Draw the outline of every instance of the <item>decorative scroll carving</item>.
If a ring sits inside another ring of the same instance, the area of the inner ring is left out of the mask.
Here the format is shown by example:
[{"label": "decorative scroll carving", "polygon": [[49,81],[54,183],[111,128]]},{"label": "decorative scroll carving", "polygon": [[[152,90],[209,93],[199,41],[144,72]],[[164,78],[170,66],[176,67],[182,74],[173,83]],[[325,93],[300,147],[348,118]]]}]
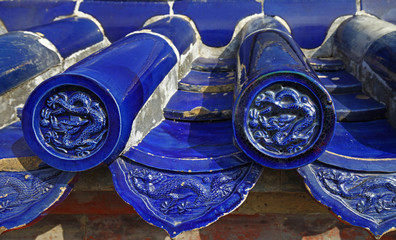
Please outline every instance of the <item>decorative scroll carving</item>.
[{"label": "decorative scroll carving", "polygon": [[249,109],[249,114],[246,120],[246,131],[255,144],[267,151],[276,155],[292,155],[303,151],[309,147],[313,140],[317,135],[318,130],[317,109],[309,97],[289,87],[282,87],[278,91],[265,89],[258,94],[253,101]]},{"label": "decorative scroll carving", "polygon": [[370,174],[358,173],[345,170],[341,170],[319,166],[311,166],[315,171],[316,176],[323,188],[333,195],[335,195],[340,198],[352,211],[372,217],[375,222],[379,223],[396,217],[396,174]]},{"label": "decorative scroll carving", "polygon": [[62,92],[53,95],[48,98],[45,106],[41,111],[41,131],[44,135],[47,146],[55,150],[56,152],[74,156],[75,157],[85,157],[91,155],[102,143],[107,131],[107,113],[98,101],[93,100],[88,94],[80,91]]},{"label": "decorative scroll carving", "polygon": [[[61,171],[55,170],[51,168],[29,172],[4,172],[0,173],[0,225],[9,219],[14,218],[19,214],[27,210],[32,211],[33,205],[39,202],[50,194],[59,179],[64,178]],[[68,175],[74,175],[73,173]],[[43,206],[47,208],[49,206]]]},{"label": "decorative scroll carving", "polygon": [[[114,186],[117,191],[124,200],[133,206],[143,219],[152,224],[166,230],[170,235],[173,238],[182,232],[200,228],[207,226],[226,214],[236,209],[246,198],[249,191],[257,181],[261,173],[262,169],[260,165],[253,163],[245,164],[226,169],[206,172],[176,171],[152,168],[124,158],[119,158],[109,165],[113,176]],[[207,160],[190,160],[193,161],[200,161],[204,164],[211,165]]]},{"label": "decorative scroll carving", "polygon": [[166,215],[194,215],[198,213],[202,213],[202,208],[206,209],[218,204],[231,195],[234,191],[239,179],[244,176],[243,170],[239,168],[229,171],[216,174],[204,174],[186,175],[174,174],[166,172],[160,172],[150,169],[137,167],[129,171],[128,178],[129,183],[132,188],[149,201],[155,201],[158,205],[161,212]]}]

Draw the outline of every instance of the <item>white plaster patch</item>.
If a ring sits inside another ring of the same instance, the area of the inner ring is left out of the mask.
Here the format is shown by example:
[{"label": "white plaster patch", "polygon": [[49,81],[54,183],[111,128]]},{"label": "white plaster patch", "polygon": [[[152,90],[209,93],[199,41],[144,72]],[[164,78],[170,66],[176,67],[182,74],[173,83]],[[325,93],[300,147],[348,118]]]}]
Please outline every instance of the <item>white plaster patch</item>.
[{"label": "white plaster patch", "polygon": [[144,34],[149,34],[160,37],[161,38],[167,42],[168,44],[173,50],[177,57],[177,60],[179,63],[180,59],[180,55],[178,50],[171,40],[167,37],[163,35],[152,31],[148,29],[142,29],[144,30],[137,31],[130,33],[125,36],[126,37],[137,34],[146,33]]},{"label": "white plaster patch", "polygon": [[4,34],[8,32],[6,27],[2,21],[0,19],[0,35]]},{"label": "white plaster patch", "polygon": [[133,121],[131,133],[127,143],[122,153],[124,153],[134,146],[138,145],[149,132],[164,120],[163,111],[168,102],[177,90],[177,83],[180,77],[181,76],[186,74],[191,67],[192,59],[191,55],[195,53],[197,48],[196,44],[192,45],[188,51],[180,57],[181,60],[176,63],[176,64],[165,77],[146,102]]},{"label": "white plaster patch", "polygon": [[169,6],[169,15],[172,16],[174,15],[174,9],[173,11],[174,1],[169,1],[167,2]]},{"label": "white plaster patch", "polygon": [[291,29],[287,22],[282,18],[279,16],[274,16],[274,19],[281,23],[287,30],[289,33],[290,35],[291,33]]},{"label": "white plaster patch", "polygon": [[70,15],[56,17],[53,21],[56,21],[68,18],[77,17],[82,18],[86,18],[94,22],[97,26],[103,35],[105,36],[105,34],[104,30],[102,26],[98,20],[92,16],[86,13],[78,11],[77,11]]},{"label": "white plaster patch", "polygon": [[55,45],[54,45],[47,39],[41,34],[27,31],[19,31],[21,32],[28,35],[32,35],[38,38],[38,42],[43,46],[50,50],[51,51],[57,54],[58,57],[61,62],[63,61],[63,59]]},{"label": "white plaster patch", "polygon": [[[0,96],[0,116],[3,116],[0,119],[0,129],[5,127],[13,123],[18,121],[17,113],[16,109],[24,105],[27,99],[30,94],[40,83],[49,78],[63,71],[61,65],[57,65],[44,72],[39,75],[34,77],[11,89],[5,93]],[[8,100],[12,99],[12,101]]]},{"label": "white plaster patch", "polygon": [[361,0],[356,0],[356,12],[358,12],[362,11],[361,4]]},{"label": "white plaster patch", "polygon": [[104,36],[104,39],[100,42],[93,45],[87,48],[76,52],[71,55],[64,60],[63,65],[63,70],[65,70],[71,66],[85,58],[98,51],[104,48],[109,46],[111,44],[109,40]]},{"label": "white plaster patch", "polygon": [[62,226],[63,225],[59,224],[54,227],[43,233],[36,236],[35,240],[45,240],[49,239],[64,240],[64,235],[63,231],[64,231]]},{"label": "white plaster patch", "polygon": [[79,10],[80,6],[83,1],[84,0],[76,0],[76,2],[75,7],[73,12],[75,13],[79,12]]}]

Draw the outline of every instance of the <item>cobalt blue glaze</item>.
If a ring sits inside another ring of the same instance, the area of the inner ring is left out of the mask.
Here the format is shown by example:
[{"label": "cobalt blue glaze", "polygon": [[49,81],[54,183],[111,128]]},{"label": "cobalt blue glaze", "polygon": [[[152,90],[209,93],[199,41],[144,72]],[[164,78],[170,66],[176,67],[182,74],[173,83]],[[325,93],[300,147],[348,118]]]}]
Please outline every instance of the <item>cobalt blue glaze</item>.
[{"label": "cobalt blue glaze", "polygon": [[72,181],[76,173],[64,172],[53,168],[47,167],[41,169],[28,171],[16,172],[0,172],[0,195],[3,196],[0,200],[0,228],[4,227],[9,230],[16,229],[29,224],[34,220],[45,215],[44,213],[50,207],[57,203],[62,202],[64,199],[70,192],[73,186]]},{"label": "cobalt blue glaze", "polygon": [[28,99],[23,111],[22,120],[25,138],[34,152],[48,164],[62,170],[75,171],[80,171],[94,167],[106,160],[111,161],[122,151],[129,137],[132,123],[140,109],[156,88],[177,62],[177,56],[170,45],[162,37],[147,33],[137,33],[124,38],[106,49],[84,60],[70,68],[64,73],[54,77],[45,82],[35,89]]},{"label": "cobalt blue glaze", "polygon": [[361,122],[340,122],[336,123],[336,128],[334,136],[323,155],[318,160],[325,163],[343,168],[360,171],[371,171],[392,172],[396,172],[396,132],[386,120],[375,120],[377,121]]},{"label": "cobalt blue glaze", "polygon": [[234,32],[235,27],[240,20],[250,15],[257,14],[262,11],[260,3],[254,0],[247,0],[241,1],[237,0],[225,1],[210,0],[203,2],[187,0],[185,1],[175,1],[173,9],[175,13],[185,15],[191,18],[196,25],[204,44],[213,47],[221,47],[227,45],[230,41]]},{"label": "cobalt blue glaze", "polygon": [[200,57],[196,59],[195,59],[192,64],[192,70],[206,72],[226,72],[235,71],[236,67],[236,60],[232,58],[210,58]]},{"label": "cobalt blue glaze", "polygon": [[[24,139],[20,121],[0,130],[0,167],[6,171],[0,171],[0,230],[4,227],[9,230],[16,229],[29,224],[40,217],[43,217],[48,209],[58,203],[62,202],[71,190],[75,179],[76,173],[64,172],[51,168],[44,164],[39,160],[28,146]],[[5,165],[14,162],[19,162],[20,167],[15,164],[10,166]]]},{"label": "cobalt blue glaze", "polygon": [[361,92],[362,88],[362,85],[359,80],[357,80],[354,76],[349,73],[345,71],[337,71],[335,72],[316,72],[319,78],[320,82],[324,85],[328,92],[333,94],[350,93],[354,93]]},{"label": "cobalt blue glaze", "polygon": [[328,30],[333,21],[340,16],[346,15],[355,14],[356,10],[356,0],[339,0],[335,1],[319,0],[311,1],[299,0],[295,1],[281,0],[266,0],[264,3],[264,10],[265,14],[273,16],[281,16],[288,24],[290,26],[292,35],[296,42],[303,48],[315,48],[321,45],[326,36]]},{"label": "cobalt blue glaze", "polygon": [[197,92],[231,92],[234,87],[235,76],[235,72],[204,72],[192,70],[187,74],[187,76],[181,79],[178,84],[178,89],[181,90]]},{"label": "cobalt blue glaze", "polygon": [[305,183],[310,190],[310,193],[321,203],[327,206],[342,220],[356,226],[362,227],[368,230],[378,239],[384,234],[393,229],[396,223],[396,205],[395,201],[396,193],[396,173],[375,173],[351,171],[315,162],[298,169],[299,173],[304,177]]},{"label": "cobalt blue glaze", "polygon": [[66,58],[75,52],[82,50],[95,44],[101,42],[104,38],[103,34],[98,27],[93,21],[86,18],[81,18],[73,17],[52,22],[52,23],[28,29],[28,31],[34,32],[38,32],[44,35],[51,43],[55,45],[62,57]]},{"label": "cobalt blue glaze", "polygon": [[273,17],[264,15],[265,16],[258,16],[250,20],[245,24],[241,30],[240,34],[242,38],[242,41],[245,41],[248,35],[253,34],[253,33],[261,30],[264,29],[270,28],[271,29],[277,29],[286,33],[288,32],[288,29],[281,22],[277,20]]},{"label": "cobalt blue glaze", "polygon": [[335,121],[335,112],[330,96],[321,84],[301,51],[290,36],[283,31],[266,28],[264,24],[262,29],[244,37],[239,50],[239,64],[240,77],[237,81],[236,92],[236,100],[234,105],[233,118],[234,136],[239,147],[252,159],[268,167],[286,169],[298,167],[313,161],[323,153],[333,134]]},{"label": "cobalt blue glaze", "polygon": [[373,99],[362,93],[357,94],[342,94],[332,95],[333,100],[336,111],[337,121],[369,121],[377,119],[385,118],[386,109],[385,105],[376,101]]},{"label": "cobalt blue glaze", "polygon": [[378,75],[387,82],[390,87],[396,88],[396,84],[395,80],[396,72],[394,69],[394,65],[396,61],[396,25],[384,21],[370,16],[356,16],[342,23],[335,34],[335,43],[338,51],[348,58],[358,63],[362,63],[363,61]]},{"label": "cobalt blue glaze", "polygon": [[[191,24],[184,19],[179,17],[166,17],[162,19],[148,25],[142,29],[149,29],[154,32],[168,37],[179,51],[179,53],[184,53],[196,39],[195,33],[191,26]],[[184,34],[177,34],[181,32]]]},{"label": "cobalt blue glaze", "polygon": [[169,4],[165,1],[135,1],[131,2],[109,1],[83,1],[80,6],[80,11],[91,15],[100,22],[105,31],[106,35],[111,42],[117,41],[129,33],[140,29],[149,18],[160,15],[169,14]]},{"label": "cobalt blue glaze", "polygon": [[178,122],[165,120],[147,135],[138,146],[132,148],[123,155],[133,161],[151,167],[159,169],[181,172],[207,172],[233,168],[250,162],[250,160],[238,149],[233,145],[231,121],[201,122]]},{"label": "cobalt blue glaze", "polygon": [[17,122],[10,125],[0,130],[0,159],[7,158],[33,157],[36,156],[32,150],[29,147],[23,137],[21,122]]},{"label": "cobalt blue glaze", "polygon": [[395,31],[388,33],[381,37],[377,39],[371,45],[366,53],[364,57],[364,61],[378,74],[394,88],[392,89],[396,89],[396,78],[395,80],[396,72],[395,66],[396,64],[396,25],[395,27]]},{"label": "cobalt blue glaze", "polygon": [[[384,36],[393,32],[396,32],[396,27],[395,25],[376,18],[371,16],[357,15],[343,22],[336,31],[334,43],[338,50],[349,58],[357,62],[362,61],[371,45],[379,39]],[[390,42],[390,46],[392,46],[392,42]]]},{"label": "cobalt blue glaze", "polygon": [[172,238],[183,232],[208,226],[222,216],[236,209],[244,200],[248,192],[254,185],[260,175],[262,169],[258,164],[250,163],[229,169],[220,171],[216,171],[195,173],[181,173],[156,169],[147,167],[123,158],[119,158],[109,166],[112,172],[114,185],[117,192],[127,203],[131,204],[134,208],[144,220],[167,231]]},{"label": "cobalt blue glaze", "polygon": [[75,1],[0,1],[0,20],[1,18],[9,31],[15,31],[22,30],[33,27],[49,23],[53,21],[56,17],[70,15],[72,14],[76,3]]},{"label": "cobalt blue glaze", "polygon": [[[283,0],[281,1],[266,1],[264,13],[273,16],[280,16],[285,19],[291,27],[293,35],[301,46],[305,48],[317,47],[321,44],[332,21],[338,17],[356,13],[355,0],[322,1],[304,1],[300,0],[291,2]],[[239,21],[254,14],[262,13],[261,3],[254,0],[238,1],[239,0],[223,1],[214,0],[204,1],[187,1],[175,1],[173,9],[176,14],[182,14],[188,16],[195,22],[205,44],[214,47],[225,46],[231,40],[235,27]],[[82,1],[79,10],[95,17],[102,25],[110,41],[119,40],[127,34],[142,27],[145,21],[154,16],[169,14],[169,4],[165,1]],[[49,23],[56,17],[72,14],[76,1],[44,1],[0,2],[0,18],[4,18],[5,25],[11,30],[18,30]],[[316,21],[310,21],[311,17],[300,18],[302,12],[307,16],[312,16]]]},{"label": "cobalt blue glaze", "polygon": [[41,37],[25,32],[12,32],[0,36],[0,94],[5,92],[23,82],[33,77],[60,63],[60,60],[56,52],[49,49],[40,43]]},{"label": "cobalt blue glaze", "polygon": [[167,105],[164,109],[164,117],[168,119],[172,119],[186,121],[201,121],[220,120],[231,119],[232,107],[233,96],[232,92],[222,93],[211,93],[203,92],[205,93],[183,91],[179,90],[172,97],[169,101]]},{"label": "cobalt blue glaze", "polygon": [[339,59],[325,58],[310,58],[309,61],[312,68],[316,71],[340,71],[345,69],[345,66],[343,61]]}]

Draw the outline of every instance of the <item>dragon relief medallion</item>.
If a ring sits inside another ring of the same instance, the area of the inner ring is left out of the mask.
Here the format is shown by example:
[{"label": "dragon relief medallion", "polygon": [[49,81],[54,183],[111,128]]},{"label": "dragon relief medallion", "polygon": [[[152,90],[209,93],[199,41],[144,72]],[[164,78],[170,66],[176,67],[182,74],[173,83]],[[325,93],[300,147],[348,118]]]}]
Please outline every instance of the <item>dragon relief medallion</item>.
[{"label": "dragon relief medallion", "polygon": [[106,137],[107,129],[107,113],[102,105],[99,101],[94,99],[95,95],[80,91],[67,91],[54,94],[48,97],[43,108],[41,110],[41,116],[40,127],[47,147],[59,154],[67,155],[67,157],[80,158],[92,155],[95,151],[101,147]]},{"label": "dragon relief medallion", "polygon": [[277,85],[263,90],[256,95],[248,110],[248,114],[245,118],[245,130],[249,136],[250,141],[260,149],[277,156],[282,155],[288,156],[302,152],[312,144],[318,135],[319,129],[320,113],[312,99],[308,94],[304,94],[291,87],[284,87]]}]

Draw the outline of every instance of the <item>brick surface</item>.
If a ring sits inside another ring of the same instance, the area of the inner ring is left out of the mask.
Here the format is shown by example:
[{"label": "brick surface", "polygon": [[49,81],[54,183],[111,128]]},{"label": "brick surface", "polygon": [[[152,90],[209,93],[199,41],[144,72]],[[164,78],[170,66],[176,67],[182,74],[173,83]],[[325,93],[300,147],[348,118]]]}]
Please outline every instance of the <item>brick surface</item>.
[{"label": "brick surface", "polygon": [[108,192],[86,191],[73,191],[63,203],[56,207],[51,211],[51,214],[113,214],[111,215],[120,214],[136,214],[132,206],[129,205],[121,199],[121,197],[114,191]]},{"label": "brick surface", "polygon": [[[178,236],[175,240],[294,240],[298,239],[305,240],[373,240],[374,238],[364,229],[355,227],[342,223],[329,213],[312,213],[310,214],[275,214],[253,215],[238,215],[234,214],[223,217],[216,222],[205,228],[195,231],[184,233]],[[0,236],[0,240],[112,240],[171,240],[164,230],[150,225],[144,221],[137,215],[119,215],[50,215],[31,227],[18,230],[6,233]],[[387,240],[396,239],[396,233],[392,232],[384,236],[381,240]]]},{"label": "brick surface", "polygon": [[154,226],[150,225],[144,221],[137,215],[91,215],[86,219],[88,219],[86,227],[86,239],[89,240],[163,240],[167,237],[167,233],[163,230]]},{"label": "brick surface", "polygon": [[5,234],[0,235],[0,240],[80,240],[84,239],[85,234],[85,230],[86,216],[82,215],[50,215],[45,217],[40,221],[34,225],[30,227],[25,228],[4,233]]},{"label": "brick surface", "polygon": [[[280,170],[264,169],[264,173],[255,187],[250,193],[245,203],[232,214],[224,217],[209,226],[198,231],[185,232],[173,240],[293,240],[297,239],[306,240],[372,240],[372,236],[364,229],[348,225],[339,221],[329,212],[327,208],[314,200],[305,189],[302,179],[295,170]],[[31,227],[5,233],[0,236],[0,240],[119,240],[171,240],[166,232],[143,221],[136,213],[132,207],[124,202],[114,190],[110,174],[107,168],[100,167],[83,173],[74,190],[63,203],[53,209],[51,214]],[[387,240],[396,239],[396,232],[392,232],[384,236],[381,240]]]}]

